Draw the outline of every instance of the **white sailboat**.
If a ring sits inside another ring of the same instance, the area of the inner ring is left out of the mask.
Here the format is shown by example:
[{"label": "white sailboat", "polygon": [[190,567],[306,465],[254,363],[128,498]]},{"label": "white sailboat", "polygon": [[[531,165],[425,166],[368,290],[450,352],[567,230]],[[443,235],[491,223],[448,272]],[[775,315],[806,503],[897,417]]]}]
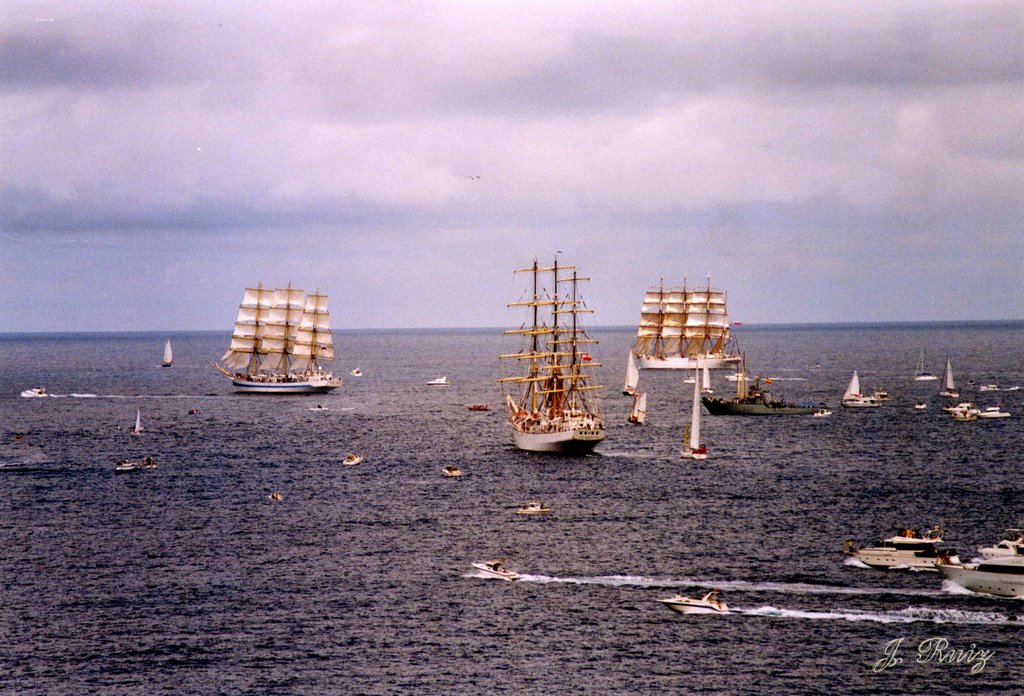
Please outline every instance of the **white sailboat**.
[{"label": "white sailboat", "polygon": [[685,439],[684,448],[681,453],[684,458],[690,458],[700,460],[706,459],[708,455],[707,447],[701,440],[700,428],[701,404],[699,375],[695,374],[693,398],[693,405],[691,415],[691,420],[688,435]]},{"label": "white sailboat", "polygon": [[633,396],[633,403],[630,414],[627,419],[628,422],[635,424],[643,424],[646,418],[647,402],[647,394],[645,393],[635,393]]},{"label": "white sailboat", "polygon": [[138,435],[142,433],[143,429],[141,425],[141,413],[140,409],[137,409],[137,413],[134,425],[130,428],[130,433],[134,435]]},{"label": "white sailboat", "polygon": [[248,393],[278,394],[325,393],[341,386],[341,379],[334,376],[319,363],[335,358],[326,294],[317,292],[307,295],[303,290],[289,286],[274,290],[266,289],[261,282],[256,288],[246,288],[236,321],[230,347],[215,367],[231,381],[236,391]]},{"label": "white sailboat", "polygon": [[710,394],[714,392],[711,385],[710,373],[709,368],[705,365],[703,369],[701,392],[705,394]]},{"label": "white sailboat", "polygon": [[924,353],[921,349],[918,365],[915,371],[914,381],[934,381],[938,379],[936,376],[924,370]]},{"label": "white sailboat", "polygon": [[865,396],[861,394],[859,378],[857,371],[855,370],[841,401],[841,405],[848,408],[879,407],[880,403],[877,399],[871,396]]},{"label": "white sailboat", "polygon": [[170,340],[166,338],[165,345],[163,355],[162,365],[165,367],[171,366],[173,361],[173,356],[171,344]]},{"label": "white sailboat", "polygon": [[[532,290],[527,290],[527,299],[508,306],[529,308],[530,318],[521,328],[504,332],[523,336],[527,342],[524,349],[516,353],[501,355],[501,359],[515,360],[526,364],[525,373],[497,380],[505,386],[518,385],[522,390],[516,398],[506,392],[507,421],[519,449],[539,452],[588,453],[605,437],[606,432],[595,391],[602,386],[590,384],[589,368],[601,366],[589,359],[582,346],[596,341],[587,337],[579,316],[588,312],[578,292],[579,282],[588,279],[578,277],[574,266],[560,266],[557,257],[552,267],[541,267],[535,259],[532,267],[515,272],[532,274]],[[541,278],[552,280],[547,290],[541,286]],[[569,289],[563,294],[560,287],[568,283]]]},{"label": "white sailboat", "polygon": [[740,355],[731,345],[725,291],[711,289],[709,277],[707,288],[698,290],[688,289],[685,280],[681,288],[665,288],[663,282],[658,289],[647,291],[643,301],[637,335],[632,351],[637,356],[639,369],[694,369],[699,363],[713,370],[740,363]]},{"label": "white sailboat", "polygon": [[939,395],[942,396],[956,398],[960,396],[960,394],[955,385],[950,358],[947,355],[942,381],[943,388],[940,390]]},{"label": "white sailboat", "polygon": [[634,355],[631,350],[628,355],[627,362],[625,382],[623,389],[623,394],[630,395],[635,395],[639,380],[639,370]]}]

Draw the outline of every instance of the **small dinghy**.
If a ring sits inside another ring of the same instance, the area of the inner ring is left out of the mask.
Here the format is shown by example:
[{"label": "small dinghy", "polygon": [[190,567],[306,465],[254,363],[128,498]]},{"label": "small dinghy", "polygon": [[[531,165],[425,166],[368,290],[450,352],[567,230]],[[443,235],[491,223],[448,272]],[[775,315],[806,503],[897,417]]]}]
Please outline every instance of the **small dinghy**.
[{"label": "small dinghy", "polygon": [[463,476],[463,472],[457,467],[450,465],[445,466],[442,472],[445,477],[453,477],[455,478]]},{"label": "small dinghy", "polygon": [[473,568],[487,576],[508,581],[514,581],[519,579],[518,574],[508,569],[504,565],[505,559],[498,559],[493,561],[477,562],[472,564]]},{"label": "small dinghy", "polygon": [[354,466],[359,464],[365,461],[363,457],[355,453],[348,453],[343,460],[343,465],[348,466]]}]

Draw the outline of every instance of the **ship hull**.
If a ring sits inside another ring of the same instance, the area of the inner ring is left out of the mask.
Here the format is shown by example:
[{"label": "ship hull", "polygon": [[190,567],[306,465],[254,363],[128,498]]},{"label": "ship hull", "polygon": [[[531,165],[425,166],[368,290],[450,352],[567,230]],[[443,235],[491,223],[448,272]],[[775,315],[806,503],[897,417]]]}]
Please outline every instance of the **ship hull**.
[{"label": "ship hull", "polygon": [[239,378],[232,378],[232,384],[236,392],[243,393],[266,394],[308,394],[327,393],[341,386],[341,381],[336,379],[298,379],[294,381],[287,381],[277,382],[254,380]]},{"label": "ship hull", "polygon": [[578,428],[570,430],[540,433],[523,432],[513,428],[513,432],[516,448],[526,451],[571,454],[585,454],[593,451],[596,445],[605,438],[605,430],[601,428]]},{"label": "ship hull", "polygon": [[739,355],[702,355],[693,357],[685,356],[658,357],[652,356],[637,356],[637,364],[640,369],[661,369],[672,370],[701,368],[716,369],[731,367],[740,363],[741,359]]},{"label": "ship hull", "polygon": [[954,583],[971,591],[1005,597],[1024,597],[1024,575],[1018,570],[1012,573],[980,570],[976,567],[968,567],[956,565],[939,565],[937,569],[948,579]]},{"label": "ship hull", "polygon": [[754,403],[750,404],[716,399],[705,398],[701,401],[711,415],[733,415],[756,416],[789,415],[808,414],[816,411],[821,407],[815,406],[804,406],[790,405],[772,406],[761,403]]}]

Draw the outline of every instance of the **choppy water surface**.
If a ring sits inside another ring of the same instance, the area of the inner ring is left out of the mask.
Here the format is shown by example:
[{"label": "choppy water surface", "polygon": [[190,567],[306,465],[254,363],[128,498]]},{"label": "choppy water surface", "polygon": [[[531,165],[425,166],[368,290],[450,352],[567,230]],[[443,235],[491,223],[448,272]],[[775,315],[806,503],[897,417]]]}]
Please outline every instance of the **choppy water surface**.
[{"label": "choppy water surface", "polygon": [[[1010,693],[1024,682],[1024,603],[955,591],[933,573],[880,572],[843,563],[843,540],[872,541],[903,527],[941,524],[965,561],[1007,527],[1024,527],[1021,457],[1024,391],[970,392],[969,381],[1024,387],[1024,326],[978,327],[750,328],[738,331],[751,371],[777,378],[773,387],[788,400],[828,401],[835,409],[832,418],[703,418],[711,459],[694,464],[678,457],[691,392],[679,373],[641,375],[651,411],[642,428],[624,422],[630,400],[620,394],[631,331],[594,330],[609,433],[598,454],[579,459],[518,453],[502,424],[496,355],[511,348],[499,332],[336,332],[343,388],[328,396],[235,396],[211,366],[228,344],[226,334],[172,334],[176,364],[160,367],[164,335],[0,337],[0,551],[4,569],[0,592],[0,687],[22,693],[485,693]],[[941,410],[937,384],[910,381],[921,348],[935,374],[949,352],[959,381],[981,406],[1000,402],[1013,419],[955,424]],[[681,618],[654,600],[719,587],[734,614]],[[983,667],[915,661],[918,645],[930,638],[947,639],[951,648],[993,651]],[[837,403],[854,368],[865,390],[886,388],[894,400],[878,410],[843,411]],[[497,556],[524,575],[519,583],[483,579],[469,564]],[[157,470],[115,476],[115,461],[155,454]],[[553,511],[543,518],[514,515],[515,506],[534,499],[546,501]],[[902,662],[876,673],[885,645],[899,640]],[[40,385],[61,398],[24,399],[20,391]],[[366,457],[359,467],[340,466],[349,450]],[[441,477],[447,463],[464,469],[462,480]],[[140,408],[145,434],[127,434]],[[491,412],[468,412],[466,403],[490,402]],[[447,374],[451,387],[427,387],[426,381]],[[717,374],[717,392],[733,388]]]}]

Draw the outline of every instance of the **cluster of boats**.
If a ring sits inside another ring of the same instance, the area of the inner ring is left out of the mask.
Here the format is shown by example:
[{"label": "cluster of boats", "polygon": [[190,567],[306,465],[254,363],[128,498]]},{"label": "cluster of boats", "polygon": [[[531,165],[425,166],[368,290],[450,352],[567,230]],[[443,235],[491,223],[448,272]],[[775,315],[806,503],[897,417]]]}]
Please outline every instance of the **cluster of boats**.
[{"label": "cluster of boats", "polygon": [[1008,529],[1001,540],[992,546],[978,548],[982,561],[963,563],[954,550],[946,548],[943,543],[943,531],[937,526],[922,534],[910,528],[870,546],[859,547],[851,540],[847,540],[845,554],[872,568],[931,570],[940,572],[945,578],[970,591],[1005,597],[1024,597],[1024,529]]}]

